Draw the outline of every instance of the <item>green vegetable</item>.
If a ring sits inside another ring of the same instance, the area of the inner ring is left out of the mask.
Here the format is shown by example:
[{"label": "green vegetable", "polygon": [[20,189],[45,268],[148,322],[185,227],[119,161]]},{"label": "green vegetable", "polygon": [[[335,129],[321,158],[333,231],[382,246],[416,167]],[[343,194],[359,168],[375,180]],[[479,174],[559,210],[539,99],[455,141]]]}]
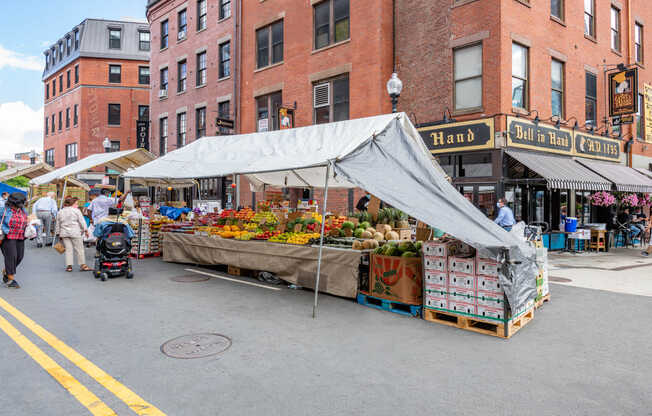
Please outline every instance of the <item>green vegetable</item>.
[{"label": "green vegetable", "polygon": [[379,247],[374,250],[374,254],[381,255],[385,254],[383,252],[383,247],[381,247],[383,246]]},{"label": "green vegetable", "polygon": [[410,241],[404,241],[400,242],[398,247],[401,252],[413,252],[417,251],[415,245]]},{"label": "green vegetable", "polygon": [[365,229],[359,228],[354,231],[354,237],[359,238],[361,238],[362,233],[366,230],[363,230]]},{"label": "green vegetable", "polygon": [[343,229],[349,229],[353,230],[355,228],[355,224],[354,226],[353,222],[348,221],[344,221],[341,227]]},{"label": "green vegetable", "polygon": [[422,251],[422,243],[421,241],[417,241],[415,244],[415,250],[419,253],[423,252]]},{"label": "green vegetable", "polygon": [[358,227],[363,229],[366,230],[366,229],[371,227],[371,224],[367,221],[363,221],[365,222],[360,223]]},{"label": "green vegetable", "polygon": [[402,252],[401,257],[407,258],[418,257],[417,253],[411,251],[407,251],[403,253]]}]

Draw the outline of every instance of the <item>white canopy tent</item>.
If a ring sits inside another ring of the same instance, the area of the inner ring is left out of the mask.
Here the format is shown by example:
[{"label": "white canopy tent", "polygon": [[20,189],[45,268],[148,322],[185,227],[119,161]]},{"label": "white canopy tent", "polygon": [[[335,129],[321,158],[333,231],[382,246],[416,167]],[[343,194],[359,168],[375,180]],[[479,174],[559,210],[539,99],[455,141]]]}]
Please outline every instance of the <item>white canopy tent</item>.
[{"label": "white canopy tent", "polygon": [[[329,187],[360,187],[425,223],[443,230],[472,246],[490,253],[497,258],[506,253],[520,266],[512,265],[501,279],[512,308],[517,308],[536,295],[535,281],[526,276],[534,276],[534,251],[490,220],[449,183],[444,172],[432,158],[420,136],[405,114],[398,113],[278,131],[221,137],[206,137],[124,174],[125,178],[160,179],[177,179],[222,176],[246,174],[256,186],[267,185],[279,187],[325,187],[323,210],[325,215]],[[315,287],[319,287],[319,262]],[[317,290],[315,290],[314,315],[317,305]]]}]

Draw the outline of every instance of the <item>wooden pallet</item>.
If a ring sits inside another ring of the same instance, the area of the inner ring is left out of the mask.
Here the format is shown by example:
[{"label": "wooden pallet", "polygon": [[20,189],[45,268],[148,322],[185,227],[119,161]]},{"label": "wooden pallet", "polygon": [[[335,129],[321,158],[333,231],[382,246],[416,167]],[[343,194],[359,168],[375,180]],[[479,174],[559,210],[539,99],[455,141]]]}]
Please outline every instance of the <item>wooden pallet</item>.
[{"label": "wooden pallet", "polygon": [[408,316],[417,317],[421,317],[421,305],[411,305],[400,302],[383,299],[367,295],[363,293],[359,293],[357,297],[357,303],[366,306],[382,310],[396,313]]},{"label": "wooden pallet", "polygon": [[254,277],[256,273],[256,271],[232,266],[227,266],[227,273],[234,276],[250,277]]},{"label": "wooden pallet", "polygon": [[535,302],[535,309],[537,309],[541,307],[545,302],[549,302],[550,300],[550,293],[548,293],[548,294],[542,297],[542,298]]},{"label": "wooden pallet", "polygon": [[[509,338],[513,335],[534,318],[534,307],[507,323],[499,322],[488,322],[487,320],[477,319],[448,312],[426,308],[423,308],[423,318],[429,321],[455,327],[466,330],[494,336],[502,338]],[[507,325],[507,334],[505,334],[505,325]]]}]

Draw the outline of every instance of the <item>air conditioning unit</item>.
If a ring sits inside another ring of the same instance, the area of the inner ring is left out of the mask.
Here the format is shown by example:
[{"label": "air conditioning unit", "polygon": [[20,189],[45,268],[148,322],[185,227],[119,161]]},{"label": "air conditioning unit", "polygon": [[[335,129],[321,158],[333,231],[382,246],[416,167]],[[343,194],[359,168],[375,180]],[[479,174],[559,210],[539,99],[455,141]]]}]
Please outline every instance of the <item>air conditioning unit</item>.
[{"label": "air conditioning unit", "polygon": [[178,32],[178,40],[180,40],[185,39],[186,35],[186,32],[184,31],[182,32]]},{"label": "air conditioning unit", "polygon": [[163,98],[167,97],[167,89],[161,89],[159,92],[159,98]]}]

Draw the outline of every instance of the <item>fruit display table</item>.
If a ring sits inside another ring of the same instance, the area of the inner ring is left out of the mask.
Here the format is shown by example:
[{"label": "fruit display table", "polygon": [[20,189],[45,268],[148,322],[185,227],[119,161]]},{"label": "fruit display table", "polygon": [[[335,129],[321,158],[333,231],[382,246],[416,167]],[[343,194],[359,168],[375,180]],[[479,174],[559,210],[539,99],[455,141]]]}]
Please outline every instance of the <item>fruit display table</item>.
[{"label": "fruit display table", "polygon": [[[245,241],[188,234],[164,232],[160,234],[164,261],[169,262],[208,265],[225,265],[247,269],[266,271],[273,273],[284,281],[314,290],[319,247],[277,243],[262,241]],[[364,251],[324,247],[319,291],[333,295],[355,299],[358,291],[359,268]]]}]

